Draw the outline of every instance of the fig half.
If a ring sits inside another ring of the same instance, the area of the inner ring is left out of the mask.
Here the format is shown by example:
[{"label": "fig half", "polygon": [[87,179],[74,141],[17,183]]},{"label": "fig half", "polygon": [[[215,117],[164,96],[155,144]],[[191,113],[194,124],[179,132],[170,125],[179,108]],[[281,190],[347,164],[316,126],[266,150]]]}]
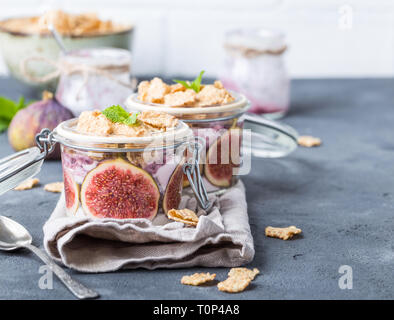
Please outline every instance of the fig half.
[{"label": "fig half", "polygon": [[79,186],[75,181],[72,176],[68,171],[64,169],[63,172],[64,187],[65,195],[66,208],[69,214],[75,214],[79,207]]},{"label": "fig half", "polygon": [[179,164],[174,171],[171,176],[167,185],[164,196],[162,206],[165,214],[172,209],[178,209],[181,199],[183,187],[183,164]]},{"label": "fig half", "polygon": [[160,193],[156,183],[148,172],[135,166],[124,160],[119,158],[119,159],[103,161],[86,175],[81,188],[81,202],[85,213],[93,217],[100,218],[114,218],[118,219],[139,218],[145,218],[151,220],[155,217],[158,211]]},{"label": "fig half", "polygon": [[239,167],[240,161],[241,129],[237,127],[236,128],[232,128],[227,131],[210,146],[207,153],[207,158],[204,171],[206,177],[212,185],[220,187],[230,187],[232,183],[232,180],[235,168]]}]

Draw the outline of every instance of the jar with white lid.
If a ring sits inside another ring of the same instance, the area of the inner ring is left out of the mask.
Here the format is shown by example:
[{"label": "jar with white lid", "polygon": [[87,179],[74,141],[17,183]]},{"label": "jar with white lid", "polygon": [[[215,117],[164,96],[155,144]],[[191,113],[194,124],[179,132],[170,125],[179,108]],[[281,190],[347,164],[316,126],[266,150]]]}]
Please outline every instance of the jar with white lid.
[{"label": "jar with white lid", "polygon": [[122,105],[124,101],[133,91],[134,87],[130,81],[131,61],[131,52],[125,49],[109,48],[97,48],[93,49],[83,49],[71,51],[61,56],[57,64],[60,73],[60,77],[56,93],[56,98],[60,103],[68,108],[77,116],[84,111],[105,108],[115,104]]},{"label": "jar with white lid", "polygon": [[[240,175],[248,174],[250,170],[250,154],[260,157],[283,157],[297,148],[297,134],[294,129],[285,125],[247,112],[250,107],[250,102],[245,96],[233,91],[229,91],[235,100],[227,104],[198,107],[174,107],[167,105],[143,102],[138,99],[138,94],[133,94],[124,102],[129,111],[148,111],[163,112],[173,115],[190,126],[195,136],[202,140],[205,145],[205,155],[201,156],[200,170],[203,174],[205,186],[209,192],[215,192],[233,186],[238,180]],[[184,187],[190,182],[184,177]]]},{"label": "jar with white lid", "polygon": [[283,57],[286,48],[285,37],[281,32],[265,29],[241,29],[226,33],[224,44],[225,52],[225,58],[220,75],[220,79],[225,87],[242,93],[250,100],[251,104],[250,112],[262,114],[271,119],[276,119],[284,116],[289,107],[290,95],[290,83]]}]

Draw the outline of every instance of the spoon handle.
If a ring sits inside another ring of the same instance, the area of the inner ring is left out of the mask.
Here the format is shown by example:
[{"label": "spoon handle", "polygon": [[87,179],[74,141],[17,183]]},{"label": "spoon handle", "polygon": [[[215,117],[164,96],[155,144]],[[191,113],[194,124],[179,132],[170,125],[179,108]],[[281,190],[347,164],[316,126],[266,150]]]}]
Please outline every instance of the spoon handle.
[{"label": "spoon handle", "polygon": [[38,256],[56,275],[63,283],[77,298],[82,299],[96,298],[100,296],[98,293],[92,290],[85,287],[85,286],[71,278],[69,274],[68,274],[60,267],[44,252],[40,249],[31,244],[27,244],[23,246],[30,250]]}]

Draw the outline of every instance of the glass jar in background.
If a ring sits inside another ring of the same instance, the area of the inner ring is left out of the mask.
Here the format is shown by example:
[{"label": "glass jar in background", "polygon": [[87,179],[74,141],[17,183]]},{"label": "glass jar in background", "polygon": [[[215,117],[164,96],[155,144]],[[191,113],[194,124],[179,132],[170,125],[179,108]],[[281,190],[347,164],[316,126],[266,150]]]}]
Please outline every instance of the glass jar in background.
[{"label": "glass jar in background", "polygon": [[265,29],[242,29],[228,32],[225,37],[224,48],[225,46],[225,58],[222,70],[220,73],[220,78],[224,86],[229,89],[245,94],[251,103],[251,108],[249,112],[260,114],[272,119],[282,118],[289,108],[290,96],[290,82],[284,62],[283,54],[286,50],[285,38],[283,34],[277,31]]},{"label": "glass jar in background", "polygon": [[87,110],[102,109],[115,104],[123,105],[126,98],[132,93],[135,86],[130,80],[131,62],[131,52],[125,49],[105,48],[98,48],[94,49],[85,49],[72,51],[60,57],[58,64],[60,73],[60,78],[56,93],[56,97],[59,102],[71,110],[75,116],[79,116],[80,113]]}]

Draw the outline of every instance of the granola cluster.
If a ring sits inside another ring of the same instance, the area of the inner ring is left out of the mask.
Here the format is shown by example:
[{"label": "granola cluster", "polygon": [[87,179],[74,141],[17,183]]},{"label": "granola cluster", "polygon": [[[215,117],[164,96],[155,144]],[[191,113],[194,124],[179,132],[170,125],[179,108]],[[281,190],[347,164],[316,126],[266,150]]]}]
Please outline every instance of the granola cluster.
[{"label": "granola cluster", "polygon": [[115,123],[111,121],[99,110],[87,111],[82,112],[78,119],[76,130],[82,133],[103,136],[108,136],[115,135],[119,136],[140,137],[147,136],[155,132],[164,132],[171,128],[173,128],[177,125],[178,121],[175,117],[166,113],[149,111],[142,112],[137,116],[138,122],[134,125],[129,125],[122,123]]},{"label": "granola cluster", "polygon": [[185,208],[185,209],[178,210],[174,209],[169,210],[167,214],[168,218],[175,221],[181,222],[188,225],[193,226],[197,226],[199,219],[195,212],[189,209]]},{"label": "granola cluster", "polygon": [[170,85],[166,84],[162,79],[156,77],[150,81],[142,81],[138,87],[138,99],[143,102],[161,104],[172,107],[201,107],[226,104],[235,100],[235,98],[225,89],[220,81],[215,81],[214,84],[201,85],[201,88],[199,92],[195,92],[193,89],[189,89],[178,83]]},{"label": "granola cluster", "polygon": [[93,34],[107,34],[124,31],[131,27],[116,24],[111,21],[101,21],[95,13],[73,14],[69,14],[60,10],[51,10],[42,15],[43,16],[25,18],[11,19],[1,22],[0,26],[9,31],[14,32],[19,32],[33,34],[49,34],[48,24],[53,24],[57,31],[61,34],[67,36],[79,36]]}]

